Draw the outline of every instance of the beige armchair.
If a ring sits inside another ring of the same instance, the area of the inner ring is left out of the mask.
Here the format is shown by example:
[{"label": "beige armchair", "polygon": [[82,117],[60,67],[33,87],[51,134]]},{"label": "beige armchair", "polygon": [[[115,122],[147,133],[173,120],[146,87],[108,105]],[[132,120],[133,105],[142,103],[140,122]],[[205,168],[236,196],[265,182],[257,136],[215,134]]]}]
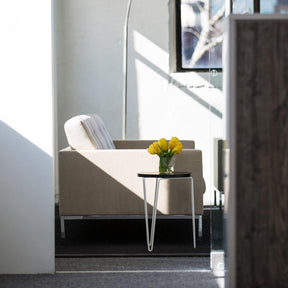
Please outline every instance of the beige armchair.
[{"label": "beige armchair", "polygon": [[[68,120],[65,124],[65,130],[70,147],[65,148],[59,152],[59,210],[61,222],[61,235],[65,238],[65,220],[78,219],[89,217],[106,217],[110,218],[119,217],[144,217],[144,205],[142,179],[136,176],[138,172],[158,171],[159,157],[154,155],[150,155],[146,149],[154,140],[118,140],[112,141],[100,118],[94,115],[81,115]],[[163,181],[160,187],[157,214],[165,216],[191,216],[191,198],[189,180],[184,179],[177,181]],[[185,149],[176,157],[175,170],[191,172],[194,180],[195,208],[195,214],[199,221],[199,229],[198,236],[202,236],[203,195],[205,188],[202,172],[202,154],[200,150],[195,150],[193,141],[181,141]],[[154,197],[154,182],[147,182],[147,200],[149,204],[148,210],[151,214]],[[97,126],[100,122],[102,136],[95,140],[92,135],[98,131],[91,132],[93,121],[88,117],[96,118]],[[108,144],[106,149],[101,146]],[[89,123],[85,122],[88,118]]]}]

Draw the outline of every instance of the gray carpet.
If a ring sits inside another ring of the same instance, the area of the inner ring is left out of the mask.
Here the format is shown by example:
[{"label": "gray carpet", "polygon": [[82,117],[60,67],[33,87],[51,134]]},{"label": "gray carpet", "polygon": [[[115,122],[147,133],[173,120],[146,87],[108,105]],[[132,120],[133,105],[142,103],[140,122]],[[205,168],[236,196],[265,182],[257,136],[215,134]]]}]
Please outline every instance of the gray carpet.
[{"label": "gray carpet", "polygon": [[84,258],[80,258],[56,258],[55,267],[56,271],[60,272],[63,271],[128,271],[137,271],[180,270],[188,270],[192,269],[201,270],[210,270],[210,257],[90,257]]},{"label": "gray carpet", "polygon": [[101,287],[122,288],[156,288],[160,287],[167,288],[185,287],[206,288],[214,288],[225,287],[221,283],[223,282],[222,278],[219,278],[210,272],[201,273],[197,272],[184,273],[178,272],[171,272],[167,273],[105,273],[83,274],[57,274],[53,276],[42,275],[14,276],[0,276],[1,286],[3,288],[64,288],[96,288]]},{"label": "gray carpet", "polygon": [[[179,257],[181,258],[174,257],[130,258],[126,257],[122,258],[101,258],[62,258],[56,259],[56,267],[59,271],[54,275],[0,275],[0,288],[32,288],[36,287],[47,288],[53,287],[58,288],[93,288],[103,287],[122,288],[161,288],[189,287],[202,288],[224,288],[224,279],[223,274],[216,275],[209,270],[209,257]],[[80,268],[86,270],[79,271]]]}]

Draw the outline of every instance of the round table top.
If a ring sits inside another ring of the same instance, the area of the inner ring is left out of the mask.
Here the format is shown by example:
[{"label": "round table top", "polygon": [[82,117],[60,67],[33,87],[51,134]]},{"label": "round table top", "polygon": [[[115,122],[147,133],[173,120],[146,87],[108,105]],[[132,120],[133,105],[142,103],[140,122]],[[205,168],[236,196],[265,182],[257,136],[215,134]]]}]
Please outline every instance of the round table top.
[{"label": "round table top", "polygon": [[153,178],[182,178],[187,177],[187,178],[192,176],[190,172],[180,172],[176,171],[178,172],[169,173],[151,172],[146,172],[138,173],[137,175],[138,177]]}]

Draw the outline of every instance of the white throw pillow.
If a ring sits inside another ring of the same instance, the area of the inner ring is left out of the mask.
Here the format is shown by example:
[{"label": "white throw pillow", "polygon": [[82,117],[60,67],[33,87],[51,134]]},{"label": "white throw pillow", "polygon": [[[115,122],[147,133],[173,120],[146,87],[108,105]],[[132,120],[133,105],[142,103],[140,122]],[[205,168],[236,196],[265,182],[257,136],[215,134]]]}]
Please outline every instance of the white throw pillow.
[{"label": "white throw pillow", "polygon": [[114,143],[102,120],[98,115],[94,114],[88,114],[76,116],[72,118],[65,122],[64,127],[67,139],[69,144],[72,149],[84,150],[99,149],[115,149]]}]

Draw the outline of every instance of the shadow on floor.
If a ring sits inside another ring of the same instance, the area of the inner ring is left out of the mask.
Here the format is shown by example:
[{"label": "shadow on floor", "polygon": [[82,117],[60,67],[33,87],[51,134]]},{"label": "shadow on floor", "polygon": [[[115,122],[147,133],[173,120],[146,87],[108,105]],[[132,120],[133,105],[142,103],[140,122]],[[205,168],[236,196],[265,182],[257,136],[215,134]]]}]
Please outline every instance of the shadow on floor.
[{"label": "shadow on floor", "polygon": [[[56,257],[79,256],[175,256],[210,256],[210,215],[209,210],[205,210],[203,217],[203,235],[202,239],[197,237],[197,245],[196,249],[193,248],[192,235],[192,224],[191,219],[157,219],[157,223],[155,235],[154,249],[152,253],[147,251],[146,241],[145,224],[144,219],[131,219],[71,220],[65,221],[66,231],[66,238],[61,240],[60,233],[60,222],[59,217],[58,208],[56,205],[55,230],[56,237],[55,242]],[[198,221],[196,221],[196,230],[197,232]]]}]

